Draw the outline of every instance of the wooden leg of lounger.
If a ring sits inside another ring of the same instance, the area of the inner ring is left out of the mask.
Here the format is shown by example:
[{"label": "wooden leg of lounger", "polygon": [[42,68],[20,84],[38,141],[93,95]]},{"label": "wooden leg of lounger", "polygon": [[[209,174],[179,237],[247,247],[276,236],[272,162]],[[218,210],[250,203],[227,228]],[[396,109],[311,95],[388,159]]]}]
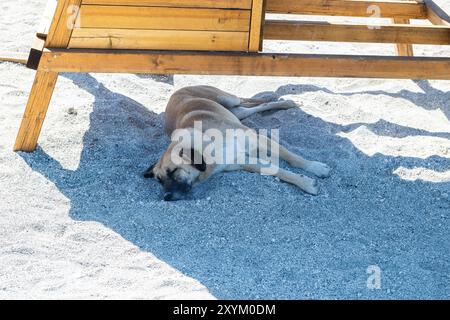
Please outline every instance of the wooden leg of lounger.
[{"label": "wooden leg of lounger", "polygon": [[[398,56],[414,56],[413,49],[413,45],[411,44],[403,44],[399,43],[401,44],[396,44],[396,52]],[[396,24],[409,24],[410,22],[410,20],[406,18],[396,18],[392,21]]]},{"label": "wooden leg of lounger", "polygon": [[46,72],[38,70],[36,74],[34,82],[18,134],[15,142],[14,151],[22,151],[31,152],[35,150],[40,132],[45,118],[46,114],[54,89],[59,74],[55,72]]}]

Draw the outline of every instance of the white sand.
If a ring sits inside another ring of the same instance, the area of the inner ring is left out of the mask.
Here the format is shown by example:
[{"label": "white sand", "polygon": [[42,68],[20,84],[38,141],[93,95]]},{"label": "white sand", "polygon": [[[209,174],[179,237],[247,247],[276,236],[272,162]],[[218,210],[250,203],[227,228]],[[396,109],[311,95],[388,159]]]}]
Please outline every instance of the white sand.
[{"label": "white sand", "polygon": [[[11,150],[35,72],[18,65],[0,63],[0,298],[138,298],[142,299],[283,298],[450,298],[449,236],[450,188],[450,82],[391,80],[176,76],[172,78],[130,75],[63,75],[59,80],[41,137],[39,150],[33,154],[15,154]],[[245,121],[250,127],[280,128],[284,144],[307,156],[330,164],[335,169],[331,179],[321,181],[322,193],[317,197],[306,196],[297,189],[267,177],[238,173],[219,176],[194,192],[191,200],[171,204],[162,202],[158,185],[141,178],[140,173],[160,155],[167,143],[162,130],[164,106],[173,91],[182,86],[206,83],[245,97],[273,90],[281,97],[297,101],[299,109],[255,116]],[[0,5],[0,35],[3,40],[0,50],[27,51],[46,0],[4,0]],[[267,51],[303,51],[343,53],[394,54],[393,45],[354,45],[269,42]],[[371,291],[365,287],[366,267],[379,264],[384,273],[382,290]],[[450,56],[450,47],[416,47],[416,53]],[[450,0],[437,1],[450,12]],[[76,110],[76,115],[68,113],[69,108]]]}]

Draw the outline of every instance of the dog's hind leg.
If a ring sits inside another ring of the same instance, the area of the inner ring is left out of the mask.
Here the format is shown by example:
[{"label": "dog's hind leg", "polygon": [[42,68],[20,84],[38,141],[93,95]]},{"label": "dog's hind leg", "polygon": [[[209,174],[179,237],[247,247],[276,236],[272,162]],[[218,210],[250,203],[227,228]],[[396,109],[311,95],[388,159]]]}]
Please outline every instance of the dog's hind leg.
[{"label": "dog's hind leg", "polygon": [[270,157],[277,157],[288,162],[291,166],[302,169],[315,175],[318,177],[323,178],[330,176],[331,168],[327,165],[320,162],[308,160],[290,151],[286,148],[281,145],[277,142],[263,135],[258,135],[259,141],[259,148],[260,153],[270,151]]},{"label": "dog's hind leg", "polygon": [[317,195],[319,191],[317,180],[308,177],[300,174],[296,174],[280,168],[276,167],[269,167],[269,168],[258,165],[244,165],[243,168],[245,171],[263,174],[274,176],[285,182],[295,185],[304,191],[312,195]]},{"label": "dog's hind leg", "polygon": [[239,106],[249,108],[255,107],[265,103],[274,102],[278,101],[279,100],[279,96],[277,94],[273,93],[260,98],[240,98],[240,102]]},{"label": "dog's hind leg", "polygon": [[242,120],[256,113],[273,110],[284,110],[292,108],[296,108],[297,106],[294,101],[288,100],[284,101],[270,102],[257,105],[258,106],[248,107],[238,106],[229,110],[240,120]]},{"label": "dog's hind leg", "polygon": [[261,98],[241,98],[232,94],[227,93],[220,90],[217,98],[213,99],[215,101],[219,103],[227,109],[231,109],[237,107],[251,108],[259,106],[266,103],[274,102],[278,101],[279,97],[275,93]]}]

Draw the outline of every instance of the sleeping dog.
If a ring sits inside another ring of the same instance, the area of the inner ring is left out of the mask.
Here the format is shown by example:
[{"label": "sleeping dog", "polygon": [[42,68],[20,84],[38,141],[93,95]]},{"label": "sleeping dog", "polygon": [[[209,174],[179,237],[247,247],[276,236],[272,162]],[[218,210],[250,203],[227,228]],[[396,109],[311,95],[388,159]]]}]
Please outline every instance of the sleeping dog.
[{"label": "sleeping dog", "polygon": [[[143,177],[157,179],[164,189],[164,201],[178,200],[184,198],[194,185],[205,181],[214,174],[239,170],[270,175],[277,177],[281,180],[295,185],[307,193],[314,195],[318,195],[318,184],[316,180],[309,177],[284,170],[273,164],[266,161],[261,161],[261,154],[270,154],[270,157],[285,160],[293,167],[300,168],[321,178],[329,176],[330,168],[325,164],[319,162],[307,160],[300,156],[289,151],[272,138],[262,135],[242,124],[241,120],[255,113],[272,110],[282,110],[297,107],[293,101],[270,101],[270,99],[243,99],[213,87],[205,86],[185,87],[174,93],[168,103],[166,110],[165,130],[168,135],[172,137],[172,142],[159,161],[146,170]],[[236,143],[236,135],[228,134],[230,131],[244,133],[250,139],[259,143]],[[216,154],[231,154],[233,159],[228,159],[220,162],[211,155]],[[237,161],[237,154],[245,155],[245,162]],[[217,139],[217,133],[221,133],[225,138]],[[213,129],[216,134],[213,139],[210,133]],[[215,151],[208,153],[204,151],[209,148]],[[254,145],[247,148],[247,144]],[[191,144],[197,139],[197,143]]]}]

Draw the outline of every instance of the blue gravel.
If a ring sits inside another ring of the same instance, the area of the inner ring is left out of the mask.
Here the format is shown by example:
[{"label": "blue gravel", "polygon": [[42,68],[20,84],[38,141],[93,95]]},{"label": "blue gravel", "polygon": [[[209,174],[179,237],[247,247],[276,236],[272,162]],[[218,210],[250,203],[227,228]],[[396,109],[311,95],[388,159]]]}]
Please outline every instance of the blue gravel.
[{"label": "blue gravel", "polygon": [[[80,221],[98,221],[128,240],[206,286],[216,298],[227,299],[450,299],[450,183],[410,182],[401,179],[392,172],[400,166],[411,168],[419,166],[438,171],[450,170],[450,160],[438,156],[427,159],[392,157],[379,154],[369,157],[358,150],[346,139],[335,134],[350,129],[315,118],[298,109],[278,112],[275,120],[272,113],[257,114],[244,122],[253,128],[267,128],[278,122],[284,144],[310,158],[327,163],[333,167],[333,177],[320,181],[322,188],[320,196],[313,197],[300,192],[297,188],[268,177],[245,173],[231,173],[217,176],[196,189],[188,200],[171,203],[161,201],[161,191],[156,182],[143,179],[141,172],[162,154],[168,142],[163,132],[163,114],[159,115],[127,97],[109,90],[88,75],[66,75],[79,87],[92,93],[96,98],[78,169],[74,171],[63,169],[60,164],[40,149],[34,154],[21,154],[29,166],[52,182],[71,202],[70,217]],[[399,126],[380,122],[369,127],[378,134],[398,137],[418,133]],[[378,266],[381,271],[381,289],[367,289],[368,266]],[[450,116],[450,104],[445,104],[445,113]]]}]

